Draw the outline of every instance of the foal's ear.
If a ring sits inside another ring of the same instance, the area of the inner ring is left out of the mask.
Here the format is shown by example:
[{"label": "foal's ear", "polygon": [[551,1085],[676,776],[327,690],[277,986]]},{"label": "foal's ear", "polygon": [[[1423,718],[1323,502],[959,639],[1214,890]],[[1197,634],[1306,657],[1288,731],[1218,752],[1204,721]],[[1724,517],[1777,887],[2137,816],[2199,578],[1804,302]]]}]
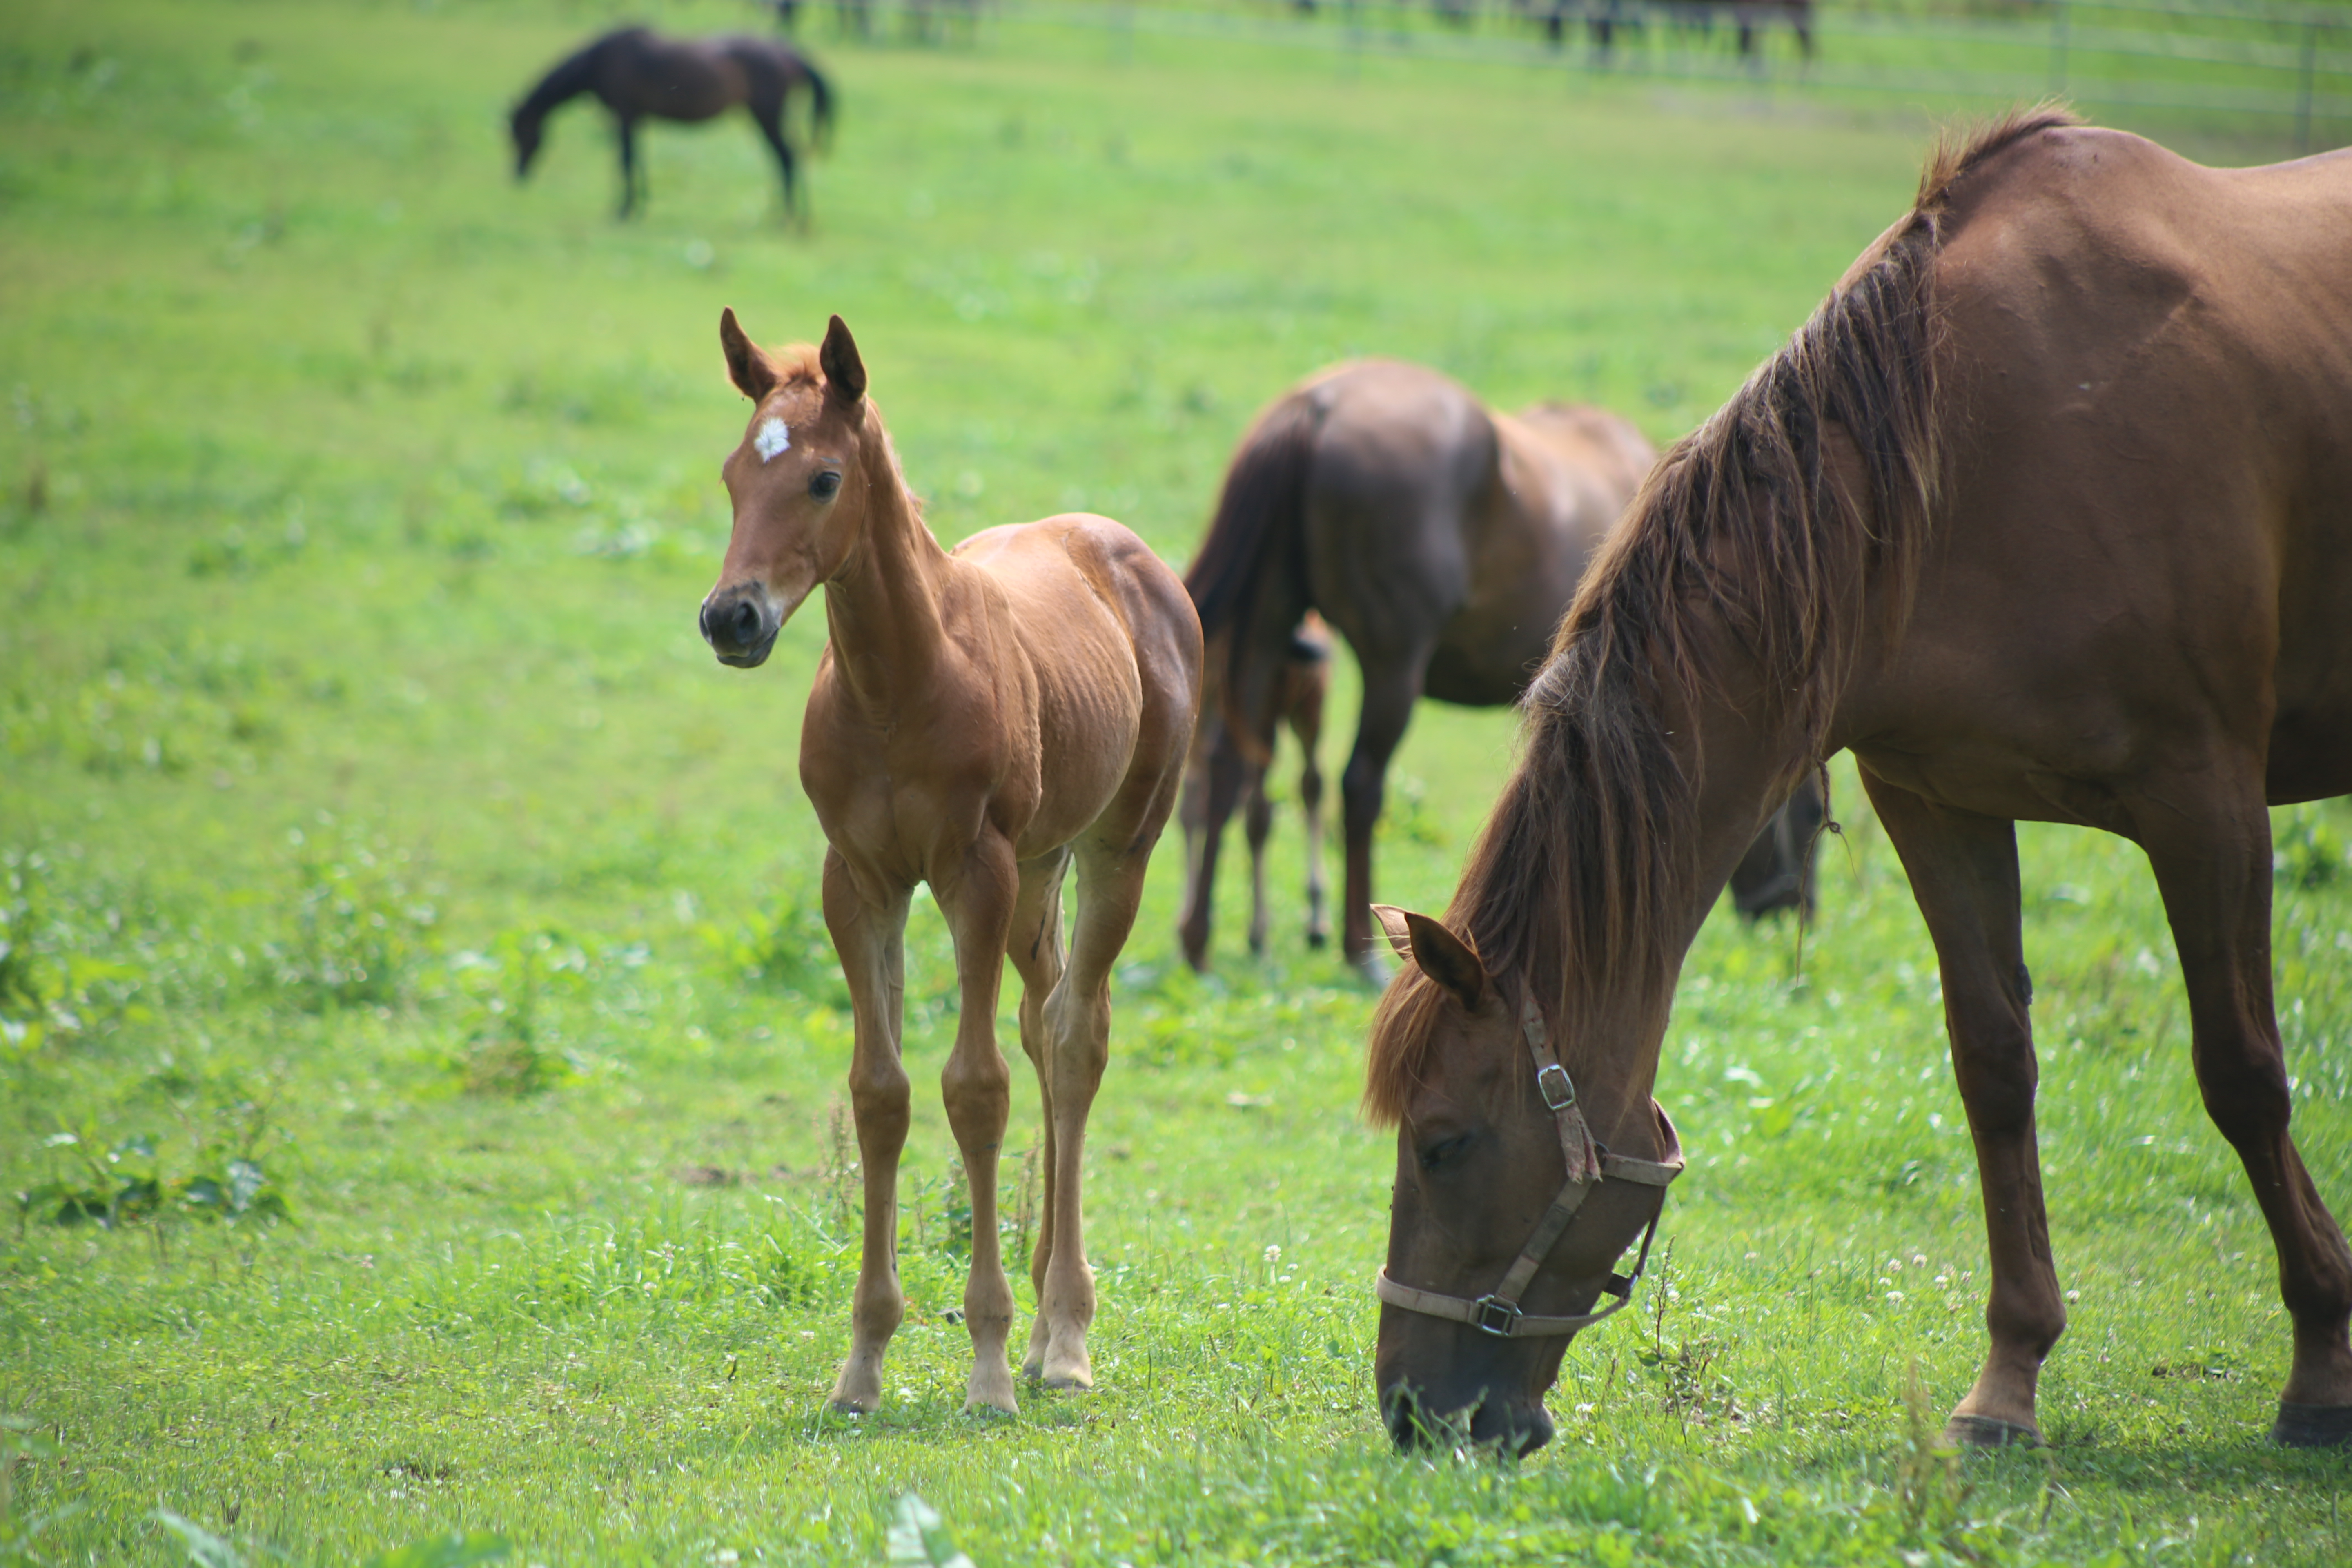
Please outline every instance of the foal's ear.
[{"label": "foal's ear", "polygon": [[828,393],[845,405],[854,406],[863,399],[867,387],[866,373],[849,329],[838,315],[833,315],[819,353],[819,365],[827,381]]},{"label": "foal's ear", "polygon": [[732,384],[756,404],[763,400],[780,379],[774,366],[763,351],[751,342],[740,327],[730,307],[722,310],[719,335]]},{"label": "foal's ear", "polygon": [[[1409,955],[1426,976],[1448,992],[1466,1011],[1476,1012],[1488,994],[1491,983],[1475,948],[1441,921],[1423,914],[1374,906],[1393,946],[1403,955]],[[1403,926],[1402,941],[1399,937],[1396,922]]]}]

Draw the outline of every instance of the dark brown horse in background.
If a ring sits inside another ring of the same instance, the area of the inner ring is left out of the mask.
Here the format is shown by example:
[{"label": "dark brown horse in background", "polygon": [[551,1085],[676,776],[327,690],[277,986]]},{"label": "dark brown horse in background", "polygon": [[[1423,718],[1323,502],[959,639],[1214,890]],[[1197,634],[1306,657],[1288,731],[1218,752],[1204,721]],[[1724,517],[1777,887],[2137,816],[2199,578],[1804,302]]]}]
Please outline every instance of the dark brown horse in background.
[{"label": "dark brown horse in background", "polygon": [[1603,1291],[1625,1297],[1615,1260],[1656,1216],[1675,1138],[1651,1099],[1679,967],[1717,890],[1790,781],[1851,748],[1936,944],[1957,1081],[1977,1153],[1990,1258],[1988,1356],[1946,1430],[1960,1443],[2037,1442],[2037,1373],[2066,1325],[2037,1162],[2034,1055],[2015,821],[2097,826],[2144,848],[2171,926],[2188,995],[2193,1066],[2208,1113],[2241,1159],[2274,1242],[2294,1348],[2273,1436],[2303,1447],[2352,1440],[2352,1255],[2297,1152],[2272,984],[2270,805],[2352,793],[2352,152],[2264,168],[2208,170],[2138,139],[2040,112],[2015,117],[1930,163],[1914,207],[1866,250],[1797,336],[1660,465],[1586,581],[1526,702],[1525,747],[1444,919],[1395,917],[1414,965],[1384,999],[1370,1042],[1367,1110],[1400,1129],[1375,1375],[1392,1431],[1412,1443],[1434,1415],[1521,1449],[1549,1436],[1543,1401],[1571,1331]]},{"label": "dark brown horse in background", "polygon": [[[1209,531],[1187,578],[1217,666],[1210,678],[1223,700],[1204,711],[1208,782],[1198,871],[1188,891],[1183,946],[1195,968],[1205,965],[1215,842],[1239,797],[1245,759],[1270,757],[1297,626],[1315,609],[1347,640],[1362,671],[1362,701],[1354,749],[1341,778],[1346,867],[1342,924],[1346,955],[1376,981],[1386,977],[1385,943],[1375,951],[1370,924],[1372,836],[1381,807],[1386,770],[1421,695],[1467,706],[1500,706],[1519,698],[1594,551],[1633,494],[1655,454],[1631,422],[1594,407],[1545,403],[1515,416],[1495,415],[1450,378],[1416,364],[1373,359],[1321,371],[1264,411],[1239,444]],[[1778,893],[1742,909],[1793,906],[1810,897],[1810,832],[1798,862],[1759,861],[1757,884],[1778,883]]]},{"label": "dark brown horse in background", "polygon": [[627,27],[604,35],[553,67],[511,112],[516,178],[526,178],[541,145],[545,119],[554,109],[583,94],[593,94],[612,114],[616,128],[623,184],[620,216],[629,217],[638,205],[644,184],[636,151],[637,123],[648,117],[684,122],[705,122],[740,104],[758,126],[780,165],[787,216],[798,211],[795,155],[785,132],[785,109],[792,93],[804,88],[811,97],[811,140],[821,146],[830,131],[834,102],[828,83],[804,57],[782,42],[744,36],[679,41],[663,37],[644,27]]}]

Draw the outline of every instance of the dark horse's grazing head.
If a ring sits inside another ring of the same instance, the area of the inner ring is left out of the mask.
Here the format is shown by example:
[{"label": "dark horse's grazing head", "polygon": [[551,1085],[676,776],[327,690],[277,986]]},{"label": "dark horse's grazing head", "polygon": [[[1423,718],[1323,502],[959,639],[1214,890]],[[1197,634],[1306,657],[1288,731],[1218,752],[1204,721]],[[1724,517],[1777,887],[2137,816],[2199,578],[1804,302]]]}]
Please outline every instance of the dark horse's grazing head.
[{"label": "dark horse's grazing head", "polygon": [[832,317],[823,346],[772,356],[747,339],[730,309],[721,315],[720,336],[731,381],[756,405],[744,437],[721,470],[734,509],[732,531],[719,580],[700,607],[700,630],[722,664],[749,668],[764,662],[782,625],[815,588],[843,568],[861,538],[871,488],[866,465],[872,456],[893,462],[877,424],[868,428],[866,372],[852,336],[840,317]]},{"label": "dark horse's grazing head", "polygon": [[516,108],[511,116],[509,127],[515,155],[514,174],[518,181],[527,178],[543,142],[544,114],[526,106]]}]

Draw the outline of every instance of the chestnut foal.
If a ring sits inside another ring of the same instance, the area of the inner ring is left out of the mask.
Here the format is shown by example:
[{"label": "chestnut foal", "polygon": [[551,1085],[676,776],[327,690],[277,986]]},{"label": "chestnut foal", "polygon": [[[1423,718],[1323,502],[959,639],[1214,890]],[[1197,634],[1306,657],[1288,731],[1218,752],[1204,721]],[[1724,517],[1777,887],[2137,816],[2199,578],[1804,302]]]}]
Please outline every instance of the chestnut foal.
[{"label": "chestnut foal", "polygon": [[[701,631],[723,664],[751,668],[764,660],[783,621],[822,585],[829,638],[810,692],[802,733],[800,774],[830,844],[823,873],[824,911],[853,998],[855,1041],[850,1086],[863,1166],[865,1222],[850,1352],[831,1394],[835,1409],[869,1413],[881,1403],[881,1362],[904,1310],[896,1268],[896,1174],[908,1124],[908,1082],[900,1062],[904,929],[915,884],[928,882],[953,935],[961,989],[956,1037],[941,1079],[947,1113],[970,1184],[973,1246],[963,1304],[975,1354],[965,1408],[1015,1409],[1006,1351],[1013,1304],[998,1250],[996,1175],[1011,1080],[993,1030],[1004,956],[1023,980],[1020,1038],[1039,1076],[1045,1111],[1044,1218],[1031,1268],[1038,1307],[1022,1370],[1053,1388],[1091,1387],[1086,1337],[1096,1302],[1083,1241],[1080,1188],[1085,1123],[1108,1059],[1110,971],[1135,919],[1150,854],[1176,800],[1197,715],[1203,658],[1200,625],[1181,581],[1130,531],[1103,517],[1075,513],[979,532],[950,553],[935,541],[905,483],[850,332],[835,316],[821,349],[763,353],[726,311],[719,330],[732,382],[756,406],[742,441],[723,467],[734,522],[721,574],[700,609]],[[1073,859],[1078,869],[1077,904],[1067,960],[1062,949],[1061,886]]]}]

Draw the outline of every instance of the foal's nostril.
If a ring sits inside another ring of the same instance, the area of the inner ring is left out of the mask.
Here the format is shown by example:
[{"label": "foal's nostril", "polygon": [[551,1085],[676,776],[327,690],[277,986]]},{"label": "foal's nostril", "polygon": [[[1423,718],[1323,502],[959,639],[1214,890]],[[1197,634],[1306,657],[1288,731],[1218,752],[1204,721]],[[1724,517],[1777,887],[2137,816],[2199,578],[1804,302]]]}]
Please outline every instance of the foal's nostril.
[{"label": "foal's nostril", "polygon": [[749,599],[738,601],[726,614],[726,630],[730,640],[736,647],[749,647],[759,635],[761,616],[758,609]]}]

